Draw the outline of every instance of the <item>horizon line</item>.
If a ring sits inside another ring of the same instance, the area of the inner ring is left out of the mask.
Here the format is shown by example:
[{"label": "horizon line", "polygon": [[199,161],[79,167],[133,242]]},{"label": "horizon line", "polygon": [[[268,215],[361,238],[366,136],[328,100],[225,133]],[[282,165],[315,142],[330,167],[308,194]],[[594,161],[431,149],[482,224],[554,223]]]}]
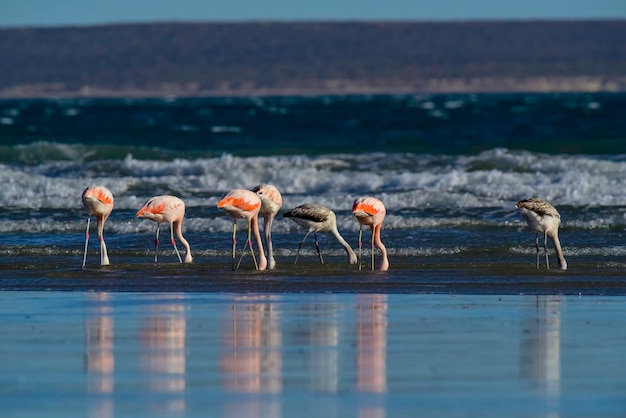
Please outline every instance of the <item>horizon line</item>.
[{"label": "horizon line", "polygon": [[371,19],[359,18],[348,19],[344,18],[306,19],[282,19],[278,18],[270,19],[231,19],[209,20],[176,19],[160,20],[140,20],[75,23],[50,23],[28,24],[12,24],[0,23],[0,30],[9,29],[50,29],[73,28],[84,28],[112,26],[120,26],[163,25],[172,24],[183,25],[187,24],[192,25],[204,24],[221,25],[252,24],[322,24],[327,23],[331,24],[378,23],[405,23],[425,24],[476,23],[519,23],[542,22],[548,23],[579,22],[617,22],[621,21],[626,22],[626,17],[543,17],[510,17],[494,18],[476,17],[474,18],[432,18],[428,19],[386,18]]}]

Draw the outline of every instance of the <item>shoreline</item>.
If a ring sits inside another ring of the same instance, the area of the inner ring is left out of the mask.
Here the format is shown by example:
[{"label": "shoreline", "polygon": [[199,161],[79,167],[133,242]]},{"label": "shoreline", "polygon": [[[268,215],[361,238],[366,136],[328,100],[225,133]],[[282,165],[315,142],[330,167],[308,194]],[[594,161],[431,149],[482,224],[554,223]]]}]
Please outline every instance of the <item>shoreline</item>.
[{"label": "shoreline", "polygon": [[626,77],[612,78],[585,76],[575,77],[530,77],[522,79],[508,77],[496,78],[486,77],[464,78],[436,78],[408,83],[381,81],[371,85],[359,81],[343,80],[322,80],[313,82],[308,86],[265,87],[245,84],[240,86],[224,84],[214,88],[203,88],[197,83],[162,83],[141,88],[113,89],[95,86],[84,86],[80,88],[68,88],[64,83],[41,83],[16,86],[0,89],[0,99],[17,99],[40,98],[44,99],[63,98],[140,98],[163,97],[244,97],[299,96],[308,97],[335,95],[409,95],[432,94],[496,94],[519,93],[621,93],[626,92]]}]

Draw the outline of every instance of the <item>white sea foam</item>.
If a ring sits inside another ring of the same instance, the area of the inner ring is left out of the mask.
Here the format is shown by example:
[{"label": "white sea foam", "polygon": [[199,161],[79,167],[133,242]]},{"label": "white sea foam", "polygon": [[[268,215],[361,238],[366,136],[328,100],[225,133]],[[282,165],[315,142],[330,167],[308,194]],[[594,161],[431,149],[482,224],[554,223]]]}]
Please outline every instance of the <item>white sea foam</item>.
[{"label": "white sea foam", "polygon": [[[250,188],[261,182],[272,183],[283,193],[284,210],[308,202],[317,202],[336,211],[340,222],[347,224],[352,231],[359,227],[351,218],[350,210],[353,200],[360,195],[373,195],[384,201],[388,211],[385,228],[397,229],[463,225],[506,225],[520,222],[518,218],[506,218],[507,214],[515,215],[514,205],[517,200],[536,196],[549,200],[562,211],[564,226],[576,228],[610,228],[626,226],[626,188],[622,186],[626,173],[626,156],[552,155],[495,149],[475,155],[437,156],[411,154],[371,154],[306,156],[302,155],[241,157],[228,154],[214,157],[160,161],[137,159],[130,155],[118,160],[57,160],[36,165],[22,164],[0,164],[0,205],[7,211],[63,211],[69,225],[59,225],[58,220],[41,221],[44,226],[13,218],[8,213],[0,227],[0,231],[74,228],[73,218],[83,216],[80,194],[89,184],[103,184],[115,195],[115,210],[133,213],[150,197],[157,194],[176,194],[185,200],[188,214],[187,229],[206,231],[224,231],[232,227],[231,219],[216,208],[217,201],[226,192],[235,188]],[[119,222],[118,232],[137,232],[147,228]],[[63,150],[69,157],[78,151],[70,147]],[[279,231],[291,227],[276,225]]]},{"label": "white sea foam", "polygon": [[[587,247],[573,247],[563,246],[563,252],[566,257],[587,256],[615,256],[622,257],[626,256],[626,246]],[[534,245],[524,246],[525,247],[519,246],[511,247],[508,252],[515,254],[529,254],[536,255],[536,249]],[[554,251],[550,246],[547,253],[552,257],[555,253]],[[540,249],[540,256],[543,257],[543,249]]]}]

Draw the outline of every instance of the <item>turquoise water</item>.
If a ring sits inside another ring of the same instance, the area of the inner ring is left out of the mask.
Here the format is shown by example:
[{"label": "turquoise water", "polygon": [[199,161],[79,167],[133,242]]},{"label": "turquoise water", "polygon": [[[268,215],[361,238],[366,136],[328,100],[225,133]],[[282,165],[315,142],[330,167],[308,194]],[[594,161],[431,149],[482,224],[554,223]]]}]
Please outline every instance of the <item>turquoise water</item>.
[{"label": "turquoise water", "polygon": [[0,294],[0,331],[4,337],[0,350],[0,406],[5,417],[48,416],[184,416],[259,417],[302,416],[357,417],[414,416],[551,417],[622,416],[626,406],[624,373],[626,333],[623,297],[455,295],[184,293],[71,292],[4,292]]}]

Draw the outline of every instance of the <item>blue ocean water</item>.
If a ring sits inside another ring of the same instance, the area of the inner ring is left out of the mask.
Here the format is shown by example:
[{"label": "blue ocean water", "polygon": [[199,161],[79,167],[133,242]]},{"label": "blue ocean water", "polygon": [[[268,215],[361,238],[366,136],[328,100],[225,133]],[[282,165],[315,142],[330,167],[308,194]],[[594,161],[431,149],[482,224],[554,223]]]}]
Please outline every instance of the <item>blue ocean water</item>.
[{"label": "blue ocean water", "polygon": [[[0,324],[0,409],[12,416],[272,416],[614,416],[623,415],[623,363],[626,229],[626,94],[521,94],[517,95],[476,95],[220,98],[5,100],[0,102]],[[310,239],[294,266],[295,253],[304,231],[280,215],[274,223],[275,270],[256,272],[248,253],[238,271],[231,271],[232,218],[215,206],[223,194],[234,188],[251,188],[262,182],[274,184],[283,194],[283,210],[314,200],[336,211],[340,233],[356,249],[359,226],[350,210],[355,197],[373,194],[388,207],[381,236],[389,251],[390,270],[370,271],[368,237],[364,242],[363,271],[348,263],[342,248],[326,234],[319,237],[326,264],[321,265]],[[535,238],[514,208],[515,202],[533,196],[550,200],[562,214],[560,236],[569,270],[535,269]],[[154,264],[154,223],[134,218],[137,210],[150,196],[174,193],[187,203],[183,230],[195,256],[193,264],[181,264],[164,238],[158,264]],[[107,186],[115,196],[115,209],[104,227],[111,265],[100,267],[97,240],[91,239],[86,268],[81,268],[87,216],[79,196],[90,183]]]},{"label": "blue ocean water", "polygon": [[[572,275],[610,275],[613,291],[625,265],[626,189],[623,184],[626,172],[626,94],[504,94],[500,95],[335,96],[314,97],[110,99],[0,100],[0,263],[7,271],[4,277],[49,276],[49,264],[57,266],[52,275],[80,265],[87,217],[79,198],[86,185],[102,184],[115,195],[115,208],[104,229],[113,266],[131,268],[151,265],[155,223],[134,218],[135,211],[151,196],[171,193],[184,199],[187,209],[183,230],[191,244],[195,263],[190,269],[228,270],[233,220],[215,204],[231,188],[251,188],[260,183],[272,183],[283,193],[284,210],[313,200],[336,211],[340,233],[356,248],[359,225],[350,212],[353,199],[366,194],[380,198],[388,208],[382,235],[390,254],[390,277],[405,281],[426,269],[438,277],[440,267],[452,278],[463,272],[473,279],[487,270],[499,278],[528,271],[536,275],[534,236],[513,208],[516,201],[537,195],[558,207],[562,217],[561,239]],[[280,265],[291,278],[300,271],[291,266],[297,245],[305,232],[280,214],[274,224],[274,244]],[[342,268],[346,270],[319,270],[312,241],[305,245],[303,260],[317,275],[353,273],[336,241],[322,235],[321,246],[330,261],[328,268]],[[92,239],[88,260],[89,267],[98,268],[97,243]],[[163,263],[175,261],[171,247],[163,246]],[[199,272],[170,272],[175,277]]]}]

